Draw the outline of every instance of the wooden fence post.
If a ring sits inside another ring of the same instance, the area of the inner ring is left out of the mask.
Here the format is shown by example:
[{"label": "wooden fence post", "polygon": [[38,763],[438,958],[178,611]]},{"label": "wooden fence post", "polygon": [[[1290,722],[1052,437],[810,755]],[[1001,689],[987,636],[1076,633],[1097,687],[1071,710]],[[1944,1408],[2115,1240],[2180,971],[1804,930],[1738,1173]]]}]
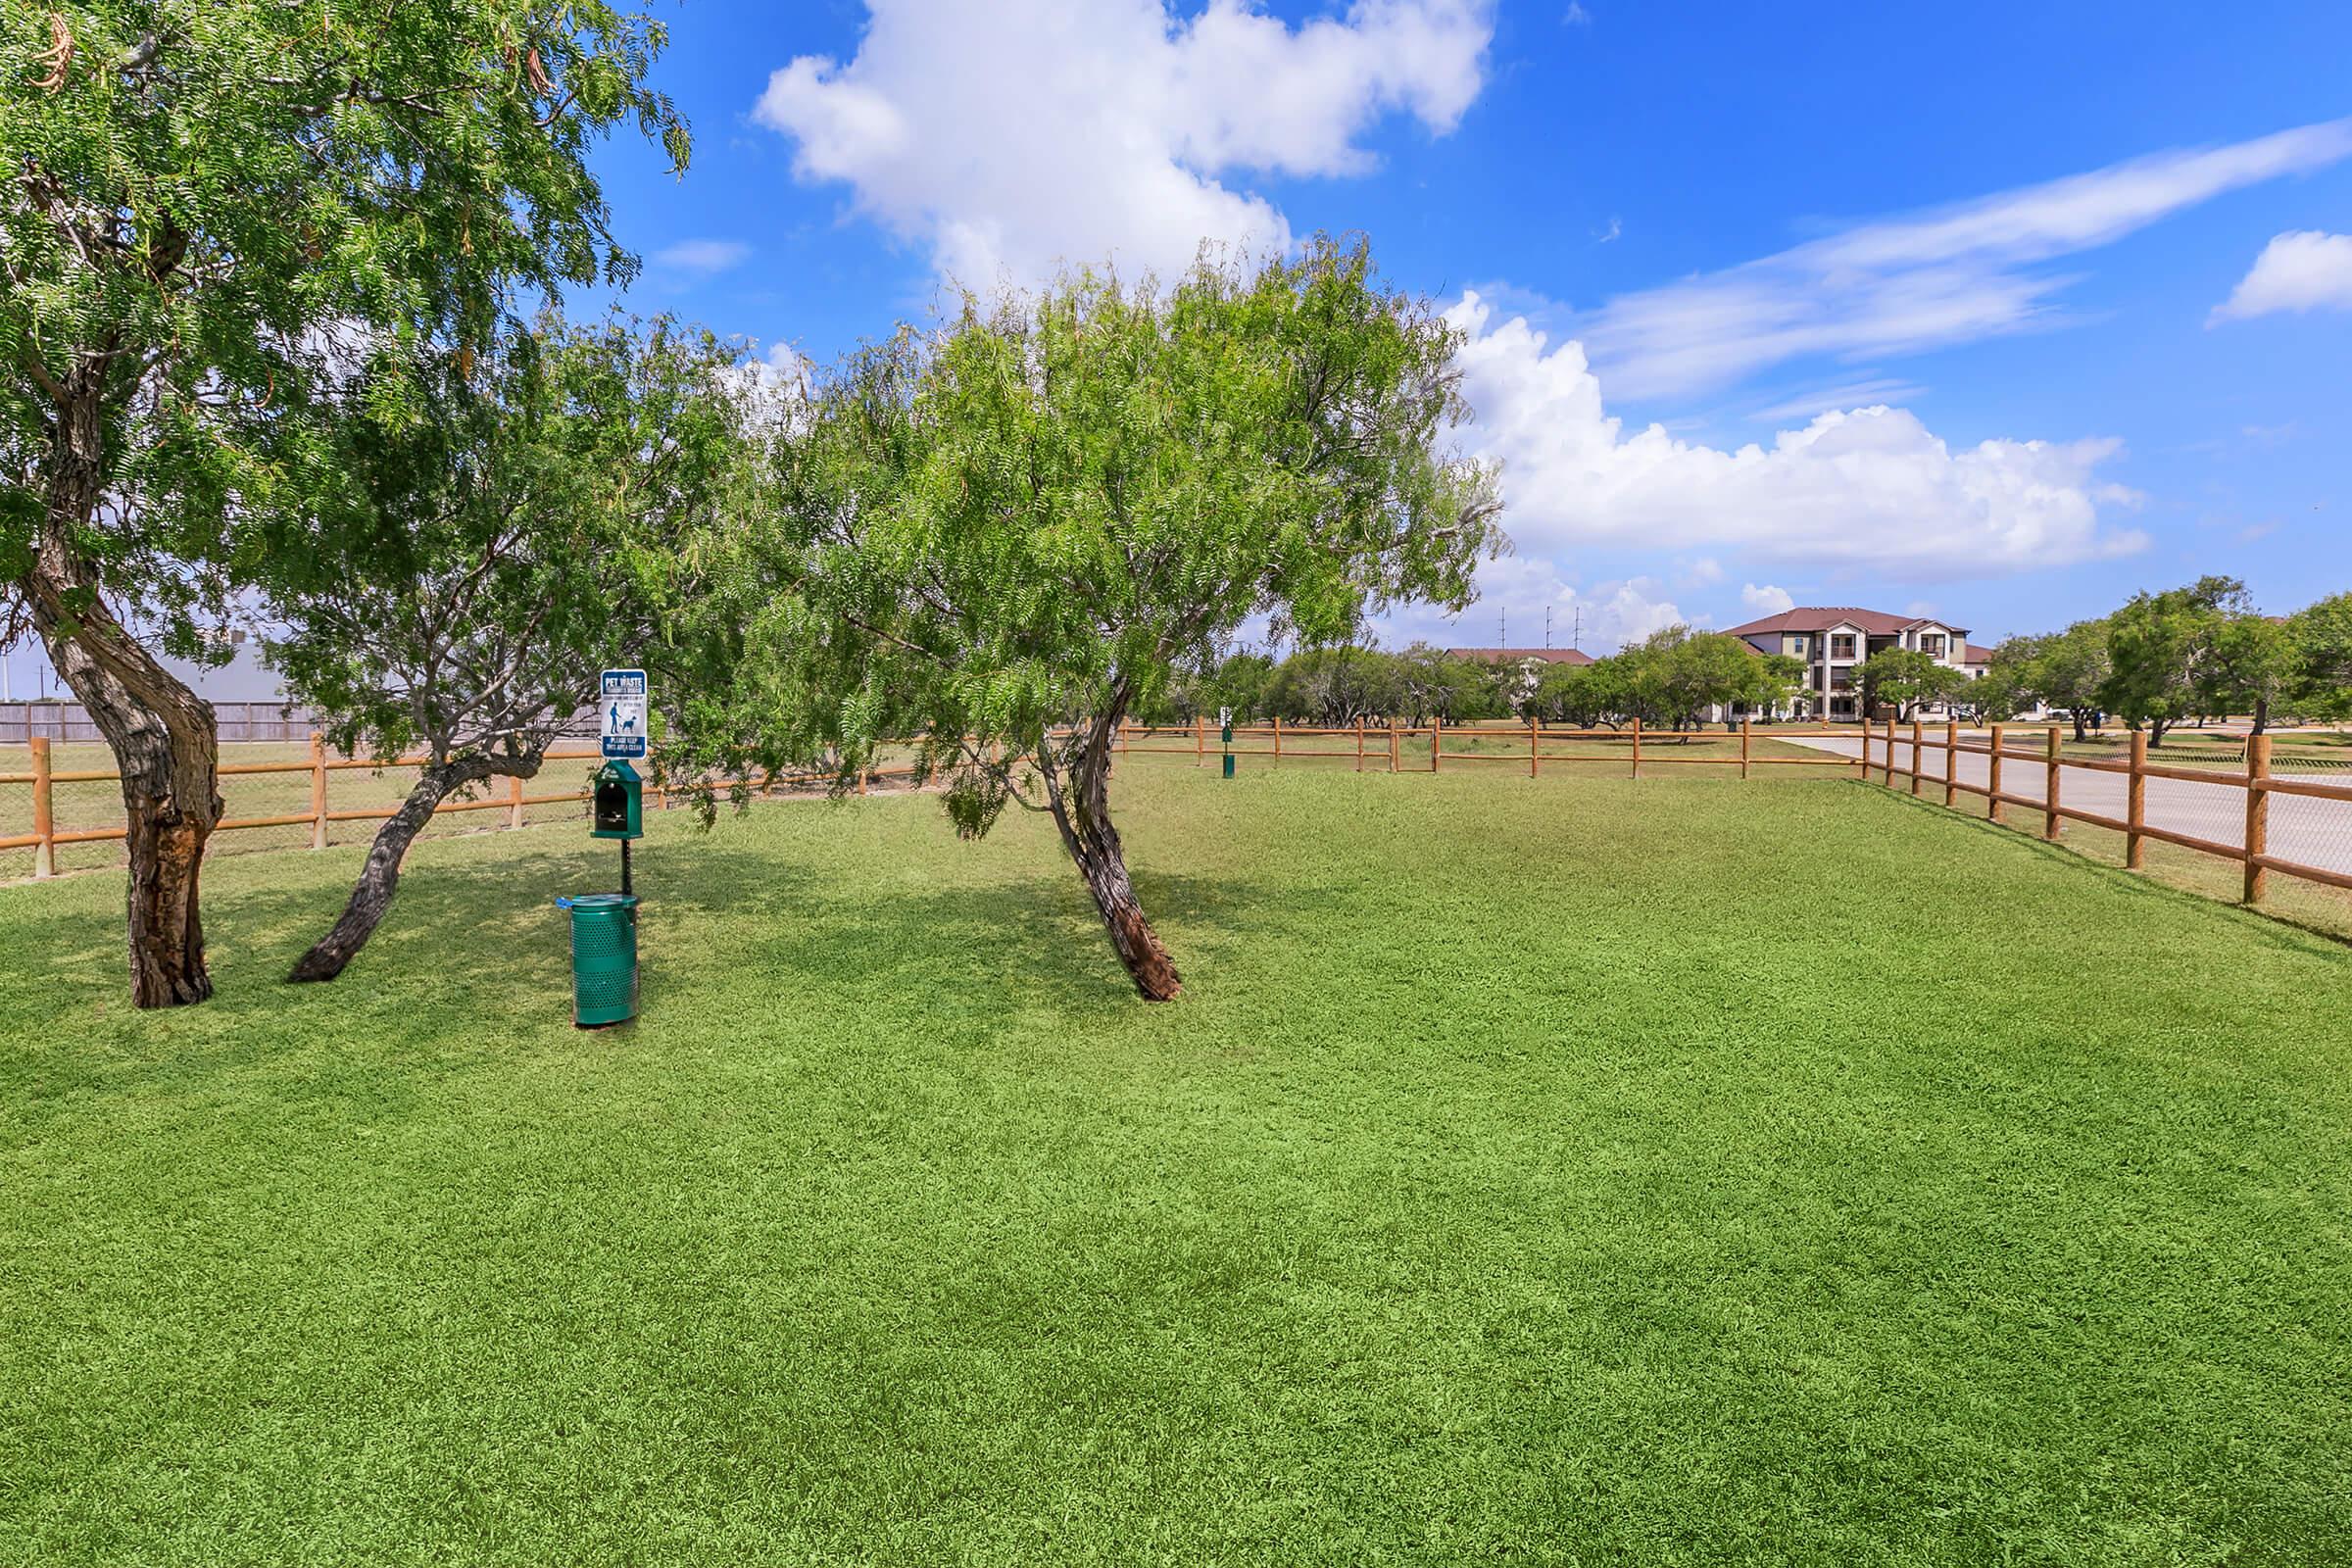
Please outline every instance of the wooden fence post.
[{"label": "wooden fence post", "polygon": [[1363,770],[1364,749],[1364,720],[1360,714],[1354,722],[1355,732],[1355,771],[1359,773]]},{"label": "wooden fence post", "polygon": [[1947,718],[1945,742],[1944,805],[1947,809],[1955,807],[1957,799],[1958,723],[1956,717]]},{"label": "wooden fence post", "polygon": [[1923,779],[1923,722],[1915,716],[1911,722],[1911,747],[1910,793],[1915,799],[1921,795]]},{"label": "wooden fence post", "polygon": [[1990,727],[1987,791],[1987,820],[1998,826],[2005,822],[2004,804],[2000,801],[2005,726],[1996,721]]},{"label": "wooden fence post", "polygon": [[2262,735],[2250,737],[2246,749],[2246,820],[2245,829],[2244,903],[2257,904],[2267,896],[2268,869],[2258,862],[2267,853],[2267,822],[2270,792],[2266,786],[2271,772],[2272,736]]},{"label": "wooden fence post", "polygon": [[312,848],[316,852],[326,849],[328,842],[327,796],[327,775],[322,733],[315,730],[310,735]]},{"label": "wooden fence post", "polygon": [[1196,767],[1205,766],[1205,714],[1196,714]]},{"label": "wooden fence post", "polygon": [[1632,720],[1631,732],[1632,736],[1632,761],[1631,776],[1637,780],[1640,775],[1640,768],[1642,742],[1642,720],[1638,714]]},{"label": "wooden fence post", "polygon": [[54,834],[51,742],[48,738],[28,735],[32,771],[32,830],[39,840],[34,847],[34,877],[47,878],[56,876]]},{"label": "wooden fence post", "polygon": [[515,774],[509,776],[508,783],[509,789],[508,825],[511,830],[518,830],[525,826],[525,811],[522,776]]},{"label": "wooden fence post", "polygon": [[1282,720],[1278,714],[1272,720],[1273,734],[1272,756],[1275,763],[1278,764],[1282,752]]},{"label": "wooden fence post", "polygon": [[2127,867],[2137,871],[2144,868],[2145,843],[2142,831],[2145,819],[2145,768],[2147,764],[2147,735],[2143,729],[2132,732],[2127,804]]},{"label": "wooden fence post", "polygon": [[1745,781],[1750,775],[1750,760],[1751,745],[1750,718],[1742,715],[1740,727],[1740,778]]},{"label": "wooden fence post", "polygon": [[1399,733],[1396,719],[1392,715],[1388,721],[1388,740],[1389,771],[1393,774],[1399,770]]},{"label": "wooden fence post", "polygon": [[1442,760],[1441,735],[1443,720],[1441,715],[1433,714],[1431,722],[1431,770],[1433,774],[1440,771]]},{"label": "wooden fence post", "polygon": [[1897,741],[1897,719],[1890,715],[1886,723],[1886,773],[1884,781],[1886,787],[1891,790],[1893,786]]},{"label": "wooden fence post", "polygon": [[2061,838],[2062,820],[2060,811],[2061,766],[2061,732],[2058,726],[2052,725],[2047,729],[2044,826],[2044,839],[2055,842]]},{"label": "wooden fence post", "polygon": [[1531,778],[1538,776],[1540,758],[1540,716],[1530,713],[1530,743],[1529,761]]}]

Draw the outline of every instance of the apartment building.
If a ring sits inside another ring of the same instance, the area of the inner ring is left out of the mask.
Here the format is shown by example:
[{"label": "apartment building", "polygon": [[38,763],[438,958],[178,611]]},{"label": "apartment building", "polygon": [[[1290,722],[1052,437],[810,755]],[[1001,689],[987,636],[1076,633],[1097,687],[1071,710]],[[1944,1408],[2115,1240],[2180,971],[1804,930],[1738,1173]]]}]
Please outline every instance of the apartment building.
[{"label": "apartment building", "polygon": [[[1982,676],[1991,651],[1968,642],[1968,629],[1933,618],[1909,616],[1849,607],[1797,608],[1727,630],[1759,653],[1794,657],[1806,665],[1804,713],[1841,722],[1862,718],[1854,670],[1871,656],[1891,647],[1917,651],[1941,663]],[[1925,716],[1942,716],[1940,708],[1922,710]]]}]

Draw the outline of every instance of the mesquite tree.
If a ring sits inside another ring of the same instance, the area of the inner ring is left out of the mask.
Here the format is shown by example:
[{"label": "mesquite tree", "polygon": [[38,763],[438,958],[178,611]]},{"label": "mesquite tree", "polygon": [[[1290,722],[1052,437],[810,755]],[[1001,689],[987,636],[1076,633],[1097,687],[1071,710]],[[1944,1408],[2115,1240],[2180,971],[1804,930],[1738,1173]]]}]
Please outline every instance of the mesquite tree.
[{"label": "mesquite tree", "polygon": [[733,570],[737,600],[721,616],[736,701],[681,719],[695,763],[733,768],[832,756],[845,782],[891,737],[919,737],[919,771],[946,779],[949,813],[961,834],[983,835],[1008,803],[1050,814],[1141,994],[1156,1001],[1177,995],[1180,976],[1137,900],[1109,806],[1112,744],[1122,717],[1160,697],[1177,669],[1200,669],[1253,616],[1306,644],[1344,641],[1374,612],[1406,596],[1464,606],[1474,563],[1499,543],[1492,474],[1442,450],[1447,428],[1465,416],[1451,362],[1458,336],[1432,308],[1381,285],[1364,247],[1317,241],[1297,261],[1254,268],[1201,262],[1166,289],[1088,273],[988,309],[972,298],[941,332],[905,331],[856,357],[816,392],[807,417],[778,444],[781,496]]},{"label": "mesquite tree", "polygon": [[425,757],[416,785],[377,834],[342,916],[295,965],[293,981],[332,980],[366,943],[391,904],[407,849],[445,798],[495,777],[531,779],[558,738],[594,706],[600,669],[639,662],[657,640],[662,607],[680,597],[679,546],[715,526],[746,451],[747,383],[734,349],[665,321],[569,329],[551,318],[479,363],[472,375],[428,374],[416,404],[343,421],[336,450],[343,485],[301,525],[271,538],[269,612],[280,627],[270,649],[295,695],[323,710],[335,745],[387,760],[416,749]]},{"label": "mesquite tree", "polygon": [[514,297],[627,274],[585,153],[617,123],[633,122],[684,166],[686,131],[668,102],[643,85],[662,29],[595,0],[64,0],[0,8],[0,584],[7,584],[0,644],[30,630],[114,748],[127,815],[131,994],[140,1006],[195,1002],[211,994],[198,910],[199,860],[220,811],[213,713],[155,655],[198,652],[198,623],[228,602],[256,558],[256,519],[304,505],[317,472],[323,381],[346,376],[339,340],[361,325],[392,328],[466,362],[492,342]]}]

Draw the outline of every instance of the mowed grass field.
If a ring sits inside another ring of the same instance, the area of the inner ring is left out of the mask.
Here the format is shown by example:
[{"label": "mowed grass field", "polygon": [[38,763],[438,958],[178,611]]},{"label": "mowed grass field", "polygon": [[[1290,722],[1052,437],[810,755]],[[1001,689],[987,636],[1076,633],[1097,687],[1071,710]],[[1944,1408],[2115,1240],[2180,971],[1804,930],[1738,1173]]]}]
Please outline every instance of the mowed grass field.
[{"label": "mowed grass field", "polygon": [[1115,787],[1138,882],[1188,977],[1177,1004],[1136,1004],[1046,823],[1010,812],[988,843],[960,844],[926,798],[774,803],[699,837],[673,812],[640,848],[646,1010],[627,1031],[571,1030],[560,893],[611,885],[613,852],[564,827],[421,844],[385,931],[334,987],[275,983],[337,909],[360,852],[235,858],[205,873],[220,998],[204,1008],[139,1016],[123,1003],[118,877],[0,890],[0,1560],[29,1563],[1298,1563],[2313,1564],[2352,1559],[2352,950],[1852,782],[1790,768],[1743,786],[1702,768],[1652,778],[1249,768],[1230,785],[1175,760],[1132,760]]}]

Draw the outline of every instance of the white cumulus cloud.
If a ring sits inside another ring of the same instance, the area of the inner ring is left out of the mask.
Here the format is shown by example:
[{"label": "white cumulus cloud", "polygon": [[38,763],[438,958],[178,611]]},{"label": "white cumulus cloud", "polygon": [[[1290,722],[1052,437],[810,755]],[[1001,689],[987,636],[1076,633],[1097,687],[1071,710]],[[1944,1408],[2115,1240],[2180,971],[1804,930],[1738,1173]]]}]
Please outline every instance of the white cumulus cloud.
[{"label": "white cumulus cloud", "polygon": [[2307,312],[2316,309],[2352,310],[2352,236],[2318,231],[2293,231],[2274,236],[2227,301],[2213,311],[2208,324],[2286,311]]},{"label": "white cumulus cloud", "polygon": [[1879,406],[1826,413],[1765,444],[1727,450],[1684,441],[1657,424],[1630,432],[1603,406],[1600,382],[1576,340],[1554,347],[1521,317],[1503,320],[1473,291],[1447,313],[1469,335],[1458,360],[1475,421],[1458,435],[1466,447],[1502,460],[1507,526],[1522,554],[1544,559],[1591,547],[1712,550],[1753,561],[1826,564],[1917,576],[1983,575],[2130,554],[2145,545],[2144,535],[2108,526],[2101,509],[2132,504],[2132,493],[2097,480],[2096,468],[2120,450],[2116,440],[1989,440],[1955,450],[1904,410]]},{"label": "white cumulus cloud", "polygon": [[847,184],[857,210],[928,250],[940,271],[973,287],[1040,279],[1060,265],[1116,259],[1122,267],[1170,272],[1188,264],[1204,239],[1254,252],[1290,243],[1289,223],[1273,204],[1225,178],[1248,171],[1293,176],[1359,174],[1372,164],[1358,137],[1384,115],[1406,113],[1435,134],[1449,131],[1483,86],[1492,0],[1354,0],[1344,12],[1292,26],[1242,0],[1215,0],[1182,21],[1159,0],[868,0],[869,24],[852,60],[800,56],[772,74],[754,119],[793,139],[799,178]]},{"label": "white cumulus cloud", "polygon": [[1742,604],[1761,617],[1780,613],[1794,608],[1794,598],[1785,589],[1775,585],[1747,583],[1742,586],[1740,593]]}]

